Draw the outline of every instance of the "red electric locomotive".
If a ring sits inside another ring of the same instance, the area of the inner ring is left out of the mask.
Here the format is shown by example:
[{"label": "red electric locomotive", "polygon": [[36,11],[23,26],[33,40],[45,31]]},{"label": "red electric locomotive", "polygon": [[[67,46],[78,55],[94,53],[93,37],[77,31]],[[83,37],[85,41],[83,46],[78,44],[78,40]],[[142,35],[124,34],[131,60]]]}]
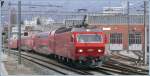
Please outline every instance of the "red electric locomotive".
[{"label": "red electric locomotive", "polygon": [[97,66],[101,64],[102,64],[102,61],[103,63],[106,57],[106,49],[105,51],[106,38],[104,32],[100,31],[98,30],[100,29],[91,29],[75,28],[68,28],[64,29],[60,30],[62,29],[55,30],[57,31],[55,32],[54,37],[55,43],[52,43],[56,45],[55,46],[53,49],[55,50],[55,55],[59,56],[58,57],[58,58],[63,59],[67,59],[67,61],[71,61],[79,63],[82,65],[89,66]]},{"label": "red electric locomotive", "polygon": [[60,60],[68,62],[78,63],[82,65],[93,67],[93,66],[97,66],[101,64],[104,62],[107,56],[107,51],[105,50],[106,38],[104,32],[100,31],[97,29],[92,29],[74,28],[68,28],[62,27],[64,28],[60,28],[54,31],[42,33],[36,34],[34,40],[34,50],[37,52],[48,55],[52,55]]}]

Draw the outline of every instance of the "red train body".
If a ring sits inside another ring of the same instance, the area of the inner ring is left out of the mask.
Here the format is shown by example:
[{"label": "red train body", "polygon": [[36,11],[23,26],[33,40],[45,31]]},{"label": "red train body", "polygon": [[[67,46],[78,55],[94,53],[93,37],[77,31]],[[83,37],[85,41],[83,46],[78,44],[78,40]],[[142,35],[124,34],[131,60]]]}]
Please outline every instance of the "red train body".
[{"label": "red train body", "polygon": [[28,36],[30,37],[22,37],[21,40],[21,48],[22,50],[31,51],[33,47],[33,40],[32,36]]},{"label": "red train body", "polygon": [[90,29],[92,30],[87,29],[71,28],[60,28],[54,31],[48,32],[44,32],[35,34],[35,36],[27,37],[23,38],[21,44],[22,42],[22,46],[24,46],[29,49],[28,50],[32,49],[37,52],[40,53],[47,55],[51,55],[58,59],[67,61],[68,62],[73,62],[82,64],[88,66],[97,66],[103,63],[104,61],[107,57],[107,51],[105,50],[106,38],[104,32],[100,31],[96,29]]},{"label": "red train body", "polygon": [[18,47],[18,39],[10,39],[9,44],[8,42],[8,47],[12,49],[17,49]]}]

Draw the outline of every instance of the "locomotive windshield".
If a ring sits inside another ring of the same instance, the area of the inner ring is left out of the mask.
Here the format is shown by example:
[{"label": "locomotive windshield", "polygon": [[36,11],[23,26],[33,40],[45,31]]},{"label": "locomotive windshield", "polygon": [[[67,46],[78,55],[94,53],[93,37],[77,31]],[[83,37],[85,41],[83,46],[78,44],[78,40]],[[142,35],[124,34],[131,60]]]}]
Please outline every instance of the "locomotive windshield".
[{"label": "locomotive windshield", "polygon": [[79,34],[77,37],[77,41],[81,43],[97,43],[102,41],[102,39],[101,35],[97,34]]}]

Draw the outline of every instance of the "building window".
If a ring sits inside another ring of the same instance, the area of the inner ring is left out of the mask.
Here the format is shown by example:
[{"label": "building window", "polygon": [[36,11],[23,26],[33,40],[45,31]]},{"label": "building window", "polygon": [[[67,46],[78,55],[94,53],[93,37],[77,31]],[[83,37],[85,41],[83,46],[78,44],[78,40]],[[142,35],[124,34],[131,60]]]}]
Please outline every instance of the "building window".
[{"label": "building window", "polygon": [[113,44],[122,44],[122,33],[111,33],[110,36],[110,43]]},{"label": "building window", "polygon": [[140,32],[133,32],[135,33],[130,33],[129,36],[129,44],[141,44],[141,38],[142,36]]}]

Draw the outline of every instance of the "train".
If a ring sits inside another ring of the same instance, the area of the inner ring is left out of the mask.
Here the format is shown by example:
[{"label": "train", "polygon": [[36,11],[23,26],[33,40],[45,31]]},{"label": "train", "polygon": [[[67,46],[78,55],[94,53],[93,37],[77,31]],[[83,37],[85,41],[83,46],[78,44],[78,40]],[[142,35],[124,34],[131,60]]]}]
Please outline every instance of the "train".
[{"label": "train", "polygon": [[105,50],[105,46],[107,43],[107,41],[106,34],[102,31],[98,29],[94,29],[76,28],[70,28],[63,27],[50,31],[46,32],[42,32],[31,35],[26,37],[22,37],[21,40],[21,46],[16,46],[19,41],[17,40],[11,40],[9,46],[10,48],[14,49],[19,47],[23,50],[28,50],[36,52],[41,54],[48,55],[58,60],[59,60],[63,61],[67,63],[71,63],[86,67],[95,67],[100,66],[105,62],[108,60],[109,54],[107,50]]}]

